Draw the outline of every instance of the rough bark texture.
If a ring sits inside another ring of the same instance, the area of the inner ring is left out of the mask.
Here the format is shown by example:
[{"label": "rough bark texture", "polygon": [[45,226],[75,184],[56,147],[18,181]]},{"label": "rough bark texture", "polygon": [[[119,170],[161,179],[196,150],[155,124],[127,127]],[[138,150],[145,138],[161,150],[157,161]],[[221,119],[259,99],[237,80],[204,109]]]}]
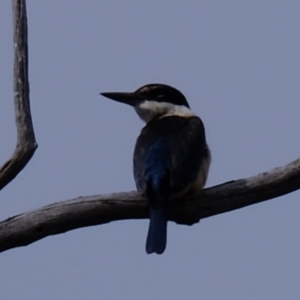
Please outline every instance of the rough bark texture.
[{"label": "rough bark texture", "polygon": [[29,92],[28,69],[28,57],[27,34],[27,27],[26,4],[26,0],[13,0],[13,16],[14,38],[14,96],[15,114],[17,130],[17,143],[16,148],[12,156],[0,169],[0,190],[14,179],[26,165],[33,155],[37,147],[32,122],[30,108]]},{"label": "rough bark texture", "polygon": [[[36,210],[18,215],[1,222],[0,223],[0,251],[4,251],[15,247],[24,246],[34,242],[47,236],[61,233],[82,227],[102,224],[117,220],[134,219],[141,219],[148,218],[148,207],[146,202],[141,195],[133,191],[132,192],[82,197],[52,204]],[[240,208],[274,198],[294,191],[300,188],[300,158],[285,166],[277,168],[269,172],[265,172],[253,177],[230,182],[203,190],[197,199],[175,203],[170,214],[170,220],[174,221],[181,224],[186,224],[190,225],[197,222],[201,219]]]}]

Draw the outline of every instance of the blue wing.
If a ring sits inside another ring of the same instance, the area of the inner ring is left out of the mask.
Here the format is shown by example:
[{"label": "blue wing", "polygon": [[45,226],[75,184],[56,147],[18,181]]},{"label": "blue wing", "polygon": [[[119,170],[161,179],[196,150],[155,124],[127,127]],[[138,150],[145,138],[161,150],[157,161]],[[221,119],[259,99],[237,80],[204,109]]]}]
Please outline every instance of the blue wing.
[{"label": "blue wing", "polygon": [[145,159],[144,174],[142,180],[145,184],[146,188],[145,193],[147,198],[150,203],[150,222],[146,244],[146,252],[149,254],[154,252],[160,254],[164,252],[166,246],[167,230],[167,198],[168,200],[170,195],[169,180],[169,174],[168,169],[165,163],[169,158],[170,154],[169,148],[166,142],[163,138],[158,138],[149,148],[145,155]]},{"label": "blue wing", "polygon": [[190,183],[196,179],[207,149],[204,128],[201,119],[197,117],[192,117],[188,118],[176,116],[166,117],[147,124],[143,129],[137,141],[134,153],[134,175],[137,189],[145,194],[150,206],[150,223],[146,246],[147,253],[155,252],[159,254],[163,252],[166,246],[167,226],[167,213],[171,195],[178,192],[183,189]]},{"label": "blue wing", "polygon": [[169,193],[175,193],[179,191],[196,178],[203,162],[208,157],[208,152],[206,143],[204,126],[200,118],[196,117],[187,118],[176,116],[165,117],[146,125],[142,130],[140,135],[137,140],[134,153],[134,176],[136,184],[138,190],[146,193],[149,183],[149,174],[157,181],[158,177],[165,182],[168,181]]}]

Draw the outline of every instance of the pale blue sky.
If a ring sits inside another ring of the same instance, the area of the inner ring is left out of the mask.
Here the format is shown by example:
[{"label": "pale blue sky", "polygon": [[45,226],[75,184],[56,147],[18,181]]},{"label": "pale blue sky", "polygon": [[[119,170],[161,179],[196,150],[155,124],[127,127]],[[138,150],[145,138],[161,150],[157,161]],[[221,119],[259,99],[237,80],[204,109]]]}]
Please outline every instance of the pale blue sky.
[{"label": "pale blue sky", "polygon": [[[132,91],[147,83],[160,82],[175,86],[185,94],[193,111],[200,115],[205,124],[213,159],[207,186],[211,186],[234,179],[248,177],[287,163],[300,156],[299,128],[300,124],[300,1],[292,1],[132,1],[81,1],[55,0],[51,1],[28,1],[31,101],[34,125],[39,148],[27,167],[0,195],[0,220],[50,203],[80,196],[131,190],[135,189],[132,173],[132,154],[135,140],[143,124],[132,109],[99,96],[102,91]],[[300,298],[300,191],[271,201],[203,220],[198,224],[191,227],[169,224],[167,251],[162,256],[146,255],[144,247],[148,224],[147,220],[114,222],[106,225],[86,228],[47,238],[26,247],[14,249],[0,254],[0,298],[5,300],[24,299],[36,300],[123,299],[137,300],[184,299],[222,300],[283,299],[295,300]],[[2,164],[11,155],[16,141],[12,97],[12,22],[10,1],[0,1],[0,160]]]}]

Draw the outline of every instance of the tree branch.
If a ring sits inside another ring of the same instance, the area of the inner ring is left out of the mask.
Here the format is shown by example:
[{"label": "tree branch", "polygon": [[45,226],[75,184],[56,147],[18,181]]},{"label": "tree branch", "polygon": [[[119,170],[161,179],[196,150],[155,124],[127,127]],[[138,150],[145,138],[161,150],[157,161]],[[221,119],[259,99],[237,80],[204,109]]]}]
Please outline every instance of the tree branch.
[{"label": "tree branch", "polygon": [[[102,224],[117,220],[134,219],[141,219],[148,218],[148,207],[146,201],[136,192],[130,192],[82,197],[52,204],[33,211],[21,214],[0,222],[0,252],[16,247],[25,246],[45,237],[51,235],[62,233],[71,230],[83,227]],[[170,215],[170,220],[174,221],[181,224],[186,224],[190,225],[197,222],[201,219],[247,206],[271,199],[294,191],[300,188],[300,158],[285,166],[277,168],[269,172],[265,172],[253,177],[230,182],[206,189],[195,199],[188,201],[174,203]]]},{"label": "tree branch", "polygon": [[15,114],[17,130],[17,143],[16,148],[12,156],[0,169],[0,190],[13,180],[26,165],[33,155],[37,147],[33,127],[31,116],[29,94],[28,69],[28,57],[27,34],[27,27],[26,4],[26,0],[13,0],[13,16],[14,38],[14,96]]}]

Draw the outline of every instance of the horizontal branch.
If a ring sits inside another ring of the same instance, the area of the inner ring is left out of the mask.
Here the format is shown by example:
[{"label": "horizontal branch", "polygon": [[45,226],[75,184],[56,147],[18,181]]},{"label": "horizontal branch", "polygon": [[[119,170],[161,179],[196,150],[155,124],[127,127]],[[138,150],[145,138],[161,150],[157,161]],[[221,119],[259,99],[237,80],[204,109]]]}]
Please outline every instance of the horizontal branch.
[{"label": "horizontal branch", "polygon": [[28,64],[27,25],[26,4],[26,0],[13,0],[13,16],[14,38],[14,93],[15,115],[17,130],[17,144],[14,152],[12,156],[0,169],[0,190],[12,181],[26,165],[33,155],[37,147],[32,122],[30,108],[29,92],[28,69]]},{"label": "horizontal branch", "polygon": [[[82,197],[70,200],[55,203],[30,212],[24,213],[10,218],[4,221],[0,222],[0,252],[16,247],[25,246],[47,236],[62,233],[71,230],[83,227],[102,224],[118,220],[148,218],[148,207],[146,202],[141,195],[134,191],[130,192],[118,193],[106,195],[101,195]],[[170,215],[170,220],[174,221],[181,224],[186,224],[190,225],[197,222],[201,219],[247,206],[277,197],[294,191],[300,188],[300,158],[285,166],[277,168],[269,172],[262,173],[256,176],[229,182],[203,190],[197,199],[181,202],[174,203]]]}]

